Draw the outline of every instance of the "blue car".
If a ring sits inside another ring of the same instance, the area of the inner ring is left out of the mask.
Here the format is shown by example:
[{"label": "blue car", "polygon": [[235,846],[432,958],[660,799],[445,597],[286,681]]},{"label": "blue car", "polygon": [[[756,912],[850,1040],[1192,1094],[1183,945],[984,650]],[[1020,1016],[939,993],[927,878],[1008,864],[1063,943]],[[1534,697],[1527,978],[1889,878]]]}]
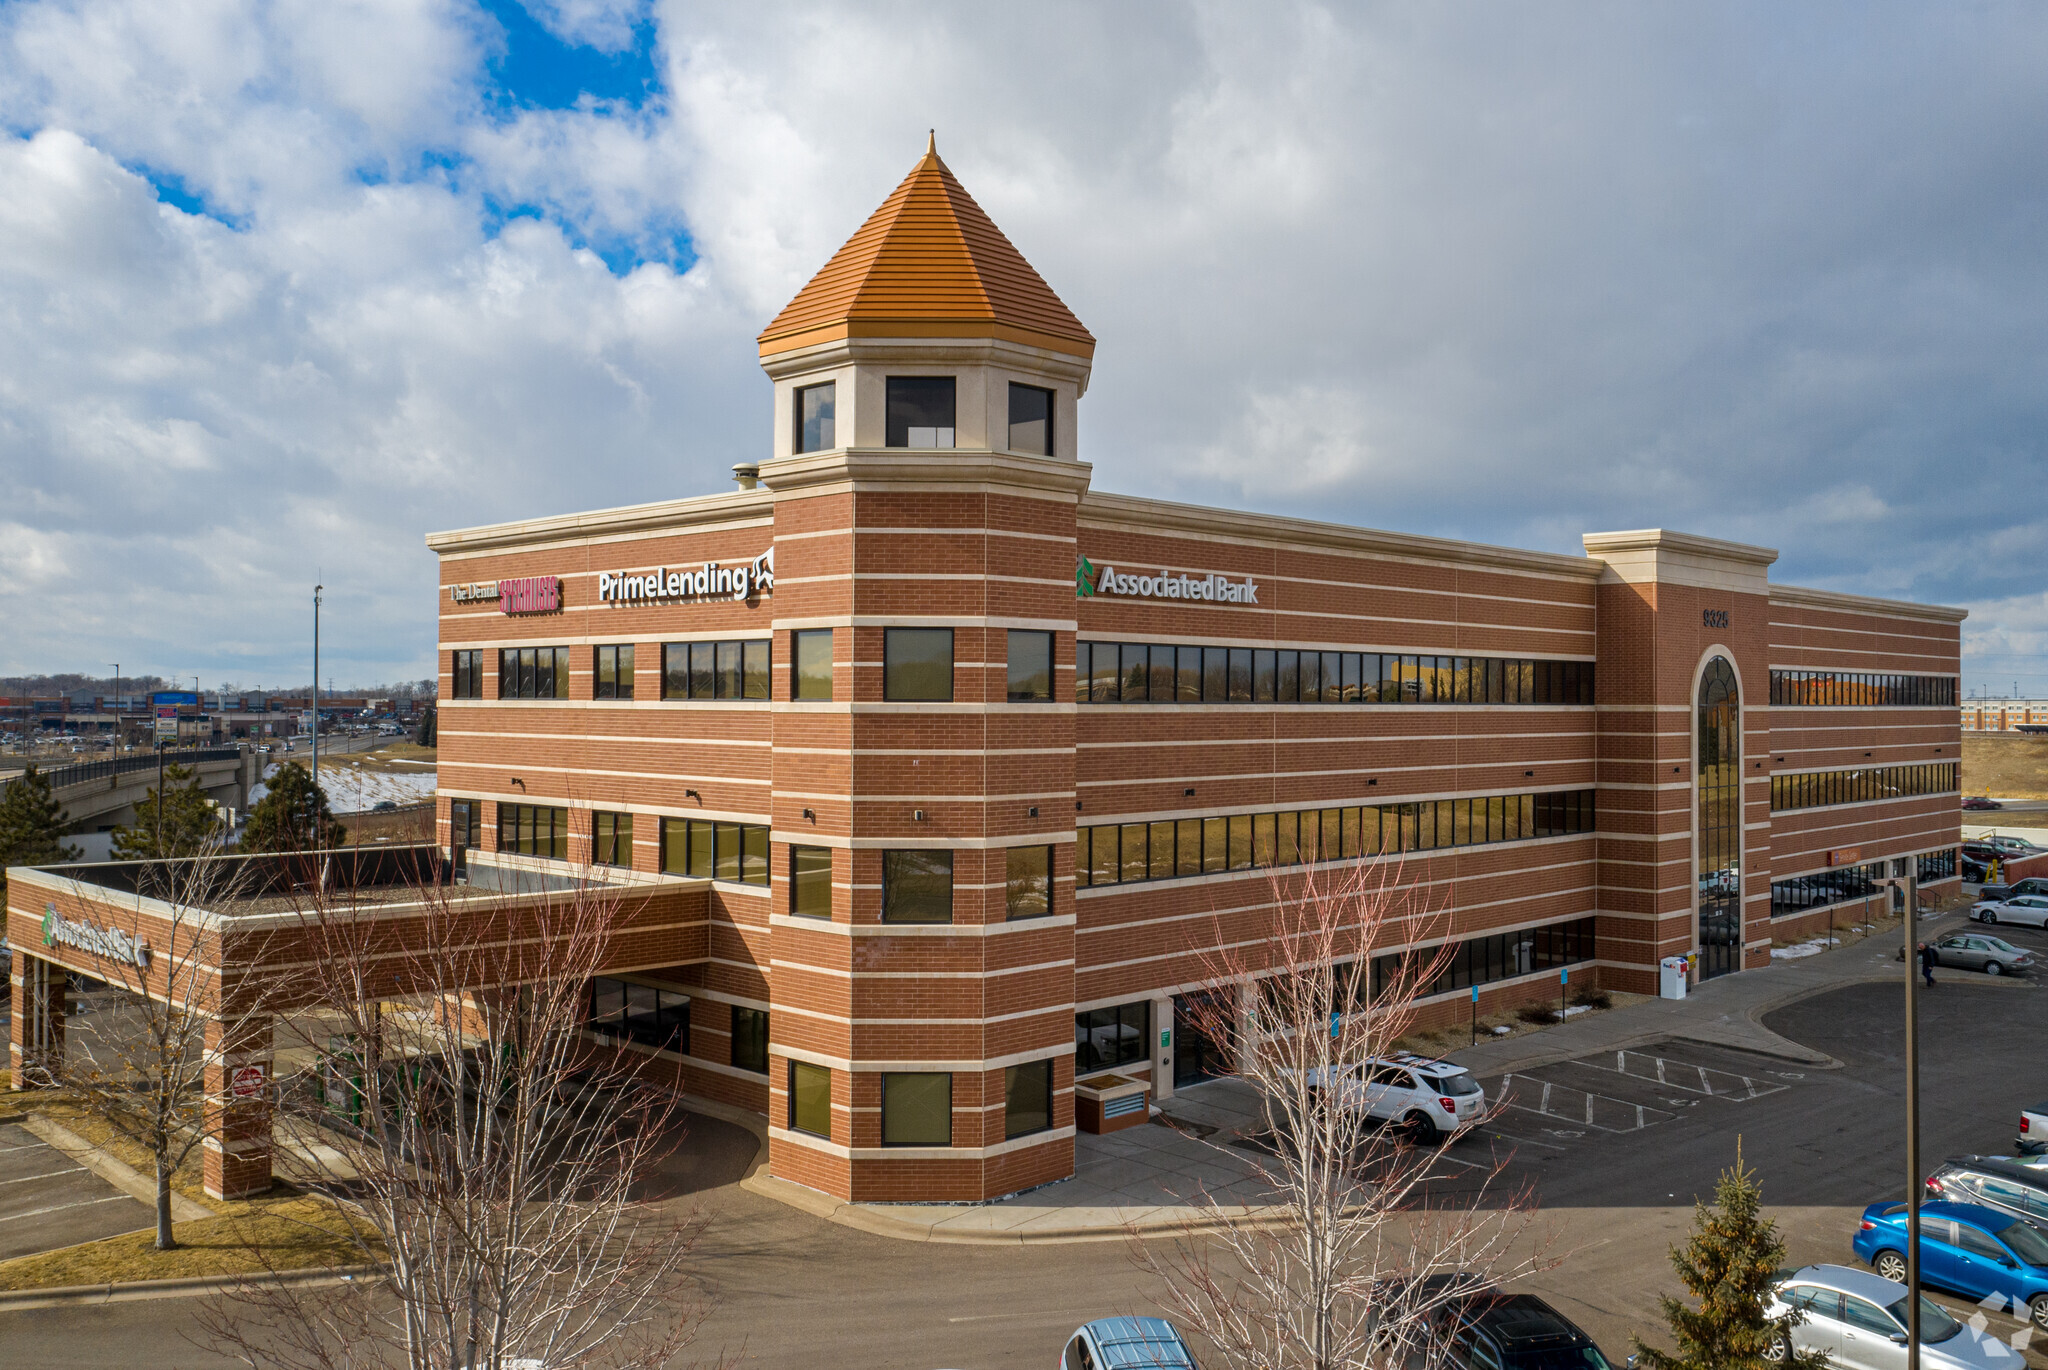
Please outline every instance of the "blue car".
[{"label": "blue car", "polygon": [[[1981,1300],[1997,1295],[2009,1300],[2016,1315],[2022,1307],[2034,1327],[2048,1332],[2048,1235],[2010,1215],[1979,1205],[1932,1201],[1921,1206],[1920,1275],[1923,1283]],[[1902,1283],[1906,1277],[1906,1203],[1873,1203],[1864,1212],[1852,1247],[1883,1278]]]}]

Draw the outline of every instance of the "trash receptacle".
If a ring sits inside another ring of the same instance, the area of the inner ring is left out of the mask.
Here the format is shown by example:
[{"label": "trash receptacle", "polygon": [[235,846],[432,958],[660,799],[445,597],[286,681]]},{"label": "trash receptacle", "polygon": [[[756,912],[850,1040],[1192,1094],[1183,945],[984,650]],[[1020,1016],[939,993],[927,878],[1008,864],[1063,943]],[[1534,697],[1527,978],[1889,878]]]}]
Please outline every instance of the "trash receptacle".
[{"label": "trash receptacle", "polygon": [[1686,956],[1664,957],[1660,963],[1660,998],[1679,1000],[1686,998],[1689,962]]}]

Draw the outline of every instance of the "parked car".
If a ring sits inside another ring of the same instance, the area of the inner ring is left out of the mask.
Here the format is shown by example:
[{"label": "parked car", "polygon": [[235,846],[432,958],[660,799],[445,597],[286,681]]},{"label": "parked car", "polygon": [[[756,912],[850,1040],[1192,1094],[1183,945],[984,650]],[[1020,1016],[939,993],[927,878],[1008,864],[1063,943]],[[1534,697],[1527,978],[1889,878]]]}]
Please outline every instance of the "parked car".
[{"label": "parked car", "polygon": [[2024,1154],[2038,1154],[2048,1150],[2048,1103],[2043,1103],[2022,1109],[2016,1148]]},{"label": "parked car", "polygon": [[2011,1158],[1968,1155],[1951,1158],[1925,1178],[1926,1197],[1931,1200],[1969,1203],[1995,1209],[2048,1230],[2048,1167]]},{"label": "parked car", "polygon": [[1965,797],[1961,804],[1962,809],[1976,811],[1988,811],[2001,810],[2003,806],[1999,802],[1988,797]]},{"label": "parked car", "polygon": [[2025,894],[2002,900],[1980,902],[1972,907],[1970,915],[1976,921],[1986,924],[2008,923],[2026,926],[2048,927],[2048,895]]},{"label": "parked car", "polygon": [[1974,858],[1965,850],[1959,857],[1958,868],[1961,879],[1966,882],[1981,885],[1988,877],[1988,863]]},{"label": "parked car", "polygon": [[1974,840],[1975,842],[1992,848],[2003,857],[2020,858],[2040,854],[2044,849],[2028,840],[2013,835],[1989,834]]},{"label": "parked car", "polygon": [[1195,1370],[1195,1361],[1177,1330],[1166,1320],[1149,1317],[1115,1317],[1095,1320],[1077,1329],[1069,1341],[1058,1365],[1061,1370]]},{"label": "parked car", "polygon": [[1488,1287],[1451,1303],[1443,1314],[1446,1362],[1457,1370],[1611,1370],[1611,1363],[1590,1336],[1542,1299],[1530,1294],[1510,1294]]},{"label": "parked car", "polygon": [[1308,1083],[1312,1089],[1337,1088],[1362,1091],[1371,1118],[1399,1123],[1413,1142],[1440,1143],[1460,1128],[1486,1117],[1487,1106],[1483,1089],[1465,1068],[1449,1062],[1403,1052],[1332,1070],[1327,1076],[1321,1067],[1311,1072]]},{"label": "parked car", "polygon": [[[1936,964],[1978,970],[1993,975],[2026,973],[2035,962],[2031,954],[1995,936],[1983,933],[1959,932],[1940,939],[1932,947]],[[2048,920],[2048,907],[2042,910],[2043,918]],[[1995,922],[1997,918],[1991,917],[1979,921]]]},{"label": "parked car", "polygon": [[[2048,1236],[2030,1224],[1982,1205],[1948,1202],[1921,1204],[1920,1275],[1923,1283],[1977,1299],[1999,1295],[2026,1309],[2028,1318],[2037,1329],[2048,1331]],[[1903,1283],[1906,1272],[1906,1203],[1873,1203],[1866,1208],[1853,1241],[1855,1251],[1886,1279]]]},{"label": "parked car", "polygon": [[[1847,1266],[1821,1264],[1798,1269],[1775,1289],[1766,1306],[1766,1315],[1775,1319],[1796,1312],[1804,1316],[1789,1329],[1790,1348],[1802,1352],[1819,1352],[1844,1370],[1904,1370],[1907,1358],[1907,1290],[1905,1284]],[[2025,1363],[2023,1356],[1996,1337],[1974,1332],[1923,1295],[1920,1301],[1921,1365],[1931,1370],[2016,1370]],[[1787,1339],[1782,1337],[1764,1355],[1780,1365],[1787,1360]]]},{"label": "parked car", "polygon": [[2030,877],[2013,883],[1982,884],[1977,896],[1977,902],[1995,902],[2019,895],[2035,895],[2048,896],[2048,878]]}]

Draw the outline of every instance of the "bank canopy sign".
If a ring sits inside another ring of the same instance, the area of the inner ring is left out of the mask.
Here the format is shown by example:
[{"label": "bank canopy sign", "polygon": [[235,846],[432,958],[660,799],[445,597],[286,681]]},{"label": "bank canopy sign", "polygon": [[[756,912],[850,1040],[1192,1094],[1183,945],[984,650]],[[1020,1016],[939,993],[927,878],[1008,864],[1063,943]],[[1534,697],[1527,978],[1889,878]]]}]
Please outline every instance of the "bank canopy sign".
[{"label": "bank canopy sign", "polygon": [[105,960],[132,965],[147,971],[153,953],[147,940],[85,922],[65,919],[57,911],[54,904],[47,904],[41,931],[45,946],[69,946]]},{"label": "bank canopy sign", "polygon": [[774,552],[772,547],[748,564],[728,566],[712,561],[690,569],[656,567],[640,572],[600,572],[598,580],[599,602],[622,603],[689,598],[748,600],[758,593],[772,592],[774,581]]},{"label": "bank canopy sign", "polygon": [[1097,568],[1085,555],[1077,563],[1076,576],[1077,599],[1101,595],[1238,604],[1258,604],[1258,586],[1248,577],[1238,582],[1216,573],[1200,576],[1162,571],[1155,573],[1122,572],[1110,564]]}]

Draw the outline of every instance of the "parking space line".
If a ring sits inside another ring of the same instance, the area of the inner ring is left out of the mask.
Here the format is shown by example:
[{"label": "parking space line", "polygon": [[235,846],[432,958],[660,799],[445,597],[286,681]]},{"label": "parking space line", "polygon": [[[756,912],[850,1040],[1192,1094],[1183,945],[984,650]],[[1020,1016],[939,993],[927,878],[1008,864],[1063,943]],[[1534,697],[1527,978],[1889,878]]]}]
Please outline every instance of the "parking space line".
[{"label": "parking space line", "polygon": [[19,1151],[39,1149],[48,1145],[38,1141],[16,1146],[6,1147],[0,1147],[0,1154],[9,1154]]},{"label": "parking space line", "polygon": [[11,1178],[0,1181],[0,1185],[25,1183],[59,1177],[72,1174],[85,1173],[86,1168],[82,1166],[74,1166],[66,1169],[33,1176]]},{"label": "parking space line", "polygon": [[[1542,1080],[1537,1077],[1521,1077],[1543,1088],[1535,1107],[1504,1098],[1510,1083],[1517,1077],[1511,1074],[1501,1078],[1501,1091],[1507,1106],[1540,1116],[1553,1118],[1612,1134],[1636,1131],[1677,1116],[1670,1111]],[[1613,1126],[1616,1110],[1622,1119],[1633,1117],[1633,1126]],[[1583,1108],[1571,1097],[1575,1095],[1583,1102]],[[1603,1113],[1609,1122],[1598,1121]]]},{"label": "parking space line", "polygon": [[1659,1086],[1736,1102],[1765,1097],[1790,1087],[1782,1083],[1765,1082],[1761,1085],[1750,1077],[1731,1072],[1626,1050],[1617,1050],[1613,1066],[1585,1057],[1568,1063],[1655,1083]]},{"label": "parking space line", "polygon": [[1554,1150],[1563,1151],[1568,1149],[1558,1144],[1520,1137],[1514,1134],[1510,1134],[1496,1130],[1482,1133],[1476,1132],[1472,1135],[1498,1138],[1520,1145],[1529,1145]]},{"label": "parking space line", "polygon": [[104,1197],[45,1207],[20,1214],[0,1218],[0,1223],[12,1222],[83,1207],[118,1201],[129,1202],[138,1202],[125,1194],[117,1193]]}]

